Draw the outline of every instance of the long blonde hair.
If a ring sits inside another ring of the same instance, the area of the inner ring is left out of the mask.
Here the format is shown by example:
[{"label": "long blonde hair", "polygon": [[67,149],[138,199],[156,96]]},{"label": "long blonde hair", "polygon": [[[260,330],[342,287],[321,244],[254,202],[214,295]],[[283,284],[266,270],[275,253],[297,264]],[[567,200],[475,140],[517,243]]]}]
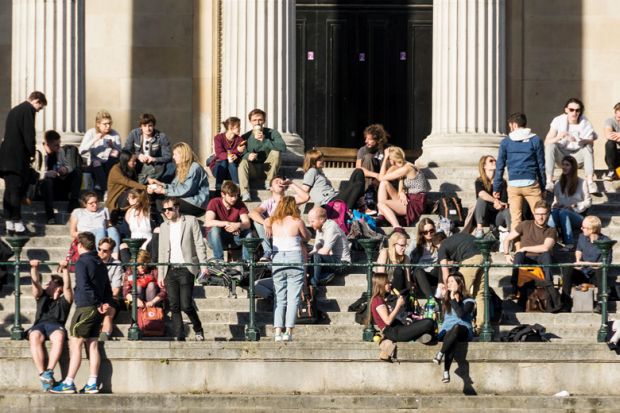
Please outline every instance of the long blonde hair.
[{"label": "long blonde hair", "polygon": [[404,254],[399,258],[396,257],[396,253],[394,245],[403,239],[406,243],[408,238],[405,234],[399,232],[395,232],[388,238],[388,253],[389,259],[391,264],[399,264],[405,262],[406,258],[406,254]]},{"label": "long blonde hair", "polygon": [[191,148],[188,144],[184,142],[180,142],[173,146],[173,152],[178,150],[181,156],[180,162],[176,166],[176,175],[180,183],[184,182],[186,178],[192,163],[197,161],[197,156],[193,152]]},{"label": "long blonde hair", "polygon": [[402,166],[407,162],[405,156],[404,150],[401,148],[396,146],[392,146],[388,148],[388,153],[389,159],[394,161],[398,166]]}]

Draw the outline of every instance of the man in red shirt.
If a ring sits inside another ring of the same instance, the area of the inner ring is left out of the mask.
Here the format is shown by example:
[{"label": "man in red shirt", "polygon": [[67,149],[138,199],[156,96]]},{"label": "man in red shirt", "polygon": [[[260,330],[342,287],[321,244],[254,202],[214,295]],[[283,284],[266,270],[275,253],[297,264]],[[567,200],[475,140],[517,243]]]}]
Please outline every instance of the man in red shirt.
[{"label": "man in red shirt", "polygon": [[[226,181],[222,184],[221,191],[221,198],[210,199],[205,217],[205,226],[208,232],[207,237],[208,244],[213,251],[215,259],[223,260],[223,255],[224,247],[241,246],[241,239],[251,237],[249,212],[246,206],[239,198],[239,187],[231,181]],[[249,260],[249,256],[246,248],[242,248],[242,256],[245,261]]]}]

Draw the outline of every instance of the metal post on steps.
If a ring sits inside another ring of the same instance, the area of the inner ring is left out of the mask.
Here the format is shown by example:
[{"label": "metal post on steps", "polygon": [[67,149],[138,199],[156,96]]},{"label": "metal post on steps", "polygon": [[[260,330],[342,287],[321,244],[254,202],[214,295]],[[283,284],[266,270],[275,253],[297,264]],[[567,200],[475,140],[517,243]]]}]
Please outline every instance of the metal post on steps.
[{"label": "metal post on steps", "polygon": [[14,271],[15,306],[14,324],[11,329],[11,340],[23,340],[25,337],[25,332],[21,324],[21,306],[20,299],[21,295],[20,280],[20,273],[19,269],[21,252],[25,244],[29,241],[28,237],[16,236],[18,237],[7,238],[7,241],[13,250],[15,256]]},{"label": "metal post on steps", "polygon": [[608,302],[607,280],[609,260],[608,259],[612,248],[616,241],[614,240],[597,240],[593,242],[601,252],[601,260],[602,264],[601,269],[601,278],[599,288],[599,301],[601,305],[601,325],[598,331],[597,340],[599,342],[605,342],[608,334],[608,310],[607,306]]},{"label": "metal post on steps", "polygon": [[[360,239],[358,241],[363,248],[366,254],[367,260],[367,293],[369,302],[368,303],[367,310],[370,314],[371,308],[370,301],[372,294],[372,287],[373,261],[381,241],[376,239]],[[376,331],[372,322],[369,322],[363,332],[363,341],[372,342]]]},{"label": "metal post on steps", "polygon": [[137,311],[138,307],[137,276],[137,264],[136,262],[138,253],[141,246],[145,241],[145,239],[140,239],[133,238],[129,239],[122,239],[123,243],[127,244],[131,252],[132,270],[132,307],[131,311],[132,317],[132,323],[128,331],[128,339],[134,341],[141,340],[142,336],[141,332],[138,326],[138,320]]},{"label": "metal post on steps", "polygon": [[495,242],[494,240],[480,239],[476,239],[475,242],[483,257],[483,286],[484,316],[483,325],[482,325],[479,338],[481,342],[488,342],[492,341],[493,335],[493,330],[490,323],[490,301],[489,278],[490,255],[492,246]]},{"label": "metal post on steps", "polygon": [[245,335],[246,341],[260,341],[260,332],[256,325],[255,314],[255,292],[254,288],[255,278],[255,265],[254,254],[257,247],[261,244],[262,240],[261,238],[246,238],[241,241],[244,248],[246,248],[250,258],[249,263],[249,286],[248,290],[249,306],[249,323],[245,330]]}]

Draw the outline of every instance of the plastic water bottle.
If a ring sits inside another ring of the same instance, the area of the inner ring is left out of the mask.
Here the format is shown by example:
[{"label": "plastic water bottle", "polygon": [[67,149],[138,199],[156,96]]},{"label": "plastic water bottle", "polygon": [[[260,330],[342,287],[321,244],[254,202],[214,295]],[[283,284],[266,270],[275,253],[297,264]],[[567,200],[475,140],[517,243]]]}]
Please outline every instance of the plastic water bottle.
[{"label": "plastic water bottle", "polygon": [[430,295],[425,305],[424,317],[427,318],[435,320],[436,318],[437,303],[434,297]]}]

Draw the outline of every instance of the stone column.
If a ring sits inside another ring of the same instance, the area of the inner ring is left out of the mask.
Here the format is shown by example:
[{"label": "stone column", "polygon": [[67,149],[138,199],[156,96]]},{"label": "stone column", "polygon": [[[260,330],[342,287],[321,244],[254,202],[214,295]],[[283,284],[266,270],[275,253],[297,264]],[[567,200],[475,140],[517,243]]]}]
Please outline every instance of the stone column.
[{"label": "stone column", "polygon": [[222,22],[221,103],[220,116],[222,120],[230,116],[236,116],[242,119],[242,131],[250,130],[247,115],[251,109],[260,108],[267,113],[266,125],[281,132],[287,144],[288,151],[284,156],[284,162],[289,163],[299,162],[303,155],[304,148],[302,139],[296,134],[295,111],[295,0],[250,0],[246,1],[222,1]]},{"label": "stone column", "polygon": [[45,130],[55,129],[63,136],[63,143],[79,143],[84,131],[85,96],[84,77],[84,0],[13,0],[12,49],[12,83],[11,100],[13,106],[25,100],[32,91],[37,90],[44,92],[48,101],[48,106],[36,116],[36,125],[37,133],[42,135]]},{"label": "stone column", "polygon": [[422,166],[463,166],[476,165],[483,154],[497,155],[497,148],[506,128],[505,81],[505,0],[435,0],[433,10],[433,62],[432,133],[423,143],[423,154],[419,161]]}]

